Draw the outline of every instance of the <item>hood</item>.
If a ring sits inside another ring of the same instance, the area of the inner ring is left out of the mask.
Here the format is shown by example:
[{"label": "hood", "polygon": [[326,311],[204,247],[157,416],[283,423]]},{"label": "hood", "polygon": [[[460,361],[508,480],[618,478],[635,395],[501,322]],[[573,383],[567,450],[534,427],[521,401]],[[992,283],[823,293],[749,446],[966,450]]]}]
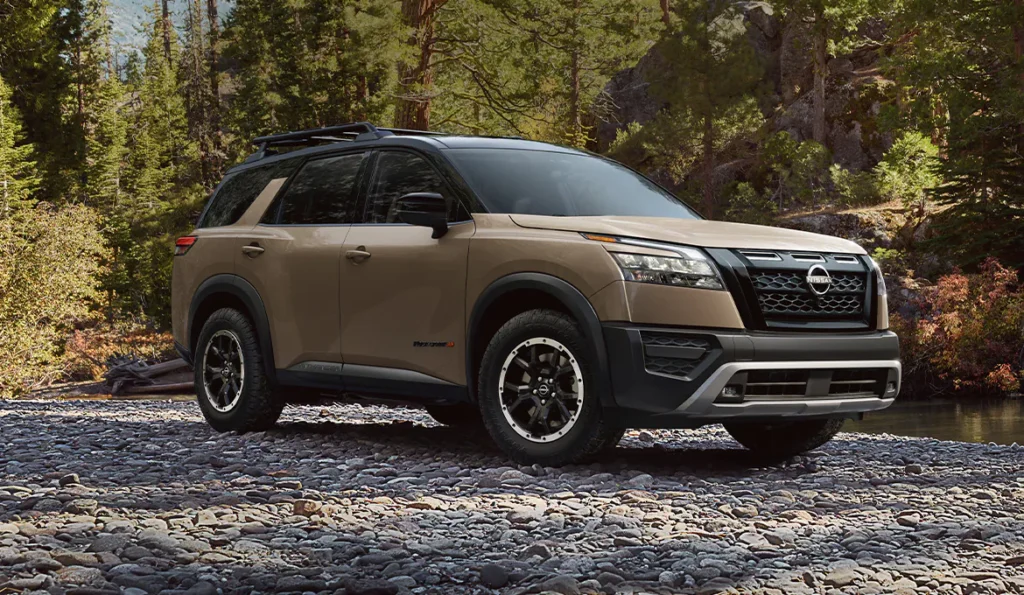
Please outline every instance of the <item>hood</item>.
[{"label": "hood", "polygon": [[593,233],[611,235],[709,248],[721,248],[804,251],[833,253],[866,254],[865,250],[854,242],[831,236],[774,227],[712,221],[669,218],[605,216],[599,217],[564,217],[512,214],[511,218],[517,225],[527,228]]}]

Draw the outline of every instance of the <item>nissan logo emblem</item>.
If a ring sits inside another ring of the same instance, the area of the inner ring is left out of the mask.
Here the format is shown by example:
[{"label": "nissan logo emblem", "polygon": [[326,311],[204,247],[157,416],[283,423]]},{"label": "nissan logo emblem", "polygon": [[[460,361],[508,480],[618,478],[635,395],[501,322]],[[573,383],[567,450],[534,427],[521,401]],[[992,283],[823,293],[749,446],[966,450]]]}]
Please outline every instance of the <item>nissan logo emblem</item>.
[{"label": "nissan logo emblem", "polygon": [[832,283],[832,278],[824,266],[816,264],[810,267],[807,274],[806,279],[808,286],[813,293],[818,296],[825,295],[831,287]]}]

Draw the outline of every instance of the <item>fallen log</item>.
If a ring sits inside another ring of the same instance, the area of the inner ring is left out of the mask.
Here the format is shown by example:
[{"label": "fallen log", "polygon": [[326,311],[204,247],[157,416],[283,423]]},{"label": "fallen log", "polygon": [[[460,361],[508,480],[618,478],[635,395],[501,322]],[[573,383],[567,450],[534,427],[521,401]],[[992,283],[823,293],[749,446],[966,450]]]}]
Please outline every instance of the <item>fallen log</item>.
[{"label": "fallen log", "polygon": [[122,391],[129,394],[144,394],[160,392],[160,393],[169,392],[191,391],[194,387],[194,382],[178,382],[180,383],[160,384],[156,384],[141,386],[129,386]]},{"label": "fallen log", "polygon": [[143,377],[150,378],[170,373],[186,368],[189,365],[181,358],[152,365],[145,368],[140,373]]}]

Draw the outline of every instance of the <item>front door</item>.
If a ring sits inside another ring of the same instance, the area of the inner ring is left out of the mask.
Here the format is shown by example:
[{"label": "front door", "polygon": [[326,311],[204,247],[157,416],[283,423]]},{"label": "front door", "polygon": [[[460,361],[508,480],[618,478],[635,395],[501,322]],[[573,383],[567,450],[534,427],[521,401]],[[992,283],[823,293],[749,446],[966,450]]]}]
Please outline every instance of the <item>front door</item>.
[{"label": "front door", "polygon": [[[378,153],[374,173],[368,191],[364,224],[354,226],[345,241],[341,269],[341,344],[347,378],[352,373],[396,379],[427,380],[420,375],[460,385],[465,384],[465,292],[468,249],[476,227],[465,209],[461,208],[435,169],[420,155],[411,151],[388,150]],[[449,233],[438,239],[431,239],[432,229],[400,223],[397,219],[396,204],[399,197],[412,192],[437,192],[451,200]]]},{"label": "front door", "polygon": [[306,161],[267,210],[260,224],[252,228],[243,251],[236,258],[236,272],[253,285],[263,300],[269,320],[276,369],[287,369],[303,362],[341,362],[339,295],[339,266],[343,246],[354,222],[359,218],[359,177],[368,153],[356,152],[319,157]]}]

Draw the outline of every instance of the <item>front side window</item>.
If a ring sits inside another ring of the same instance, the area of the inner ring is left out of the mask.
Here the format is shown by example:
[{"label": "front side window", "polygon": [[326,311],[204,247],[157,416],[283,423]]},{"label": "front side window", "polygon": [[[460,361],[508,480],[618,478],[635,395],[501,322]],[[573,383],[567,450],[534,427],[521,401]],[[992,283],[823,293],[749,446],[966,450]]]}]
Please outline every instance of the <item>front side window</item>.
[{"label": "front side window", "polygon": [[228,174],[218,187],[199,223],[198,227],[202,228],[226,226],[236,223],[271,180],[288,177],[297,165],[297,160],[291,159],[276,162],[265,166],[251,168]]},{"label": "front side window", "polygon": [[490,213],[562,216],[635,216],[695,219],[700,217],[679,199],[630,169],[613,161],[580,153],[515,149],[448,149],[447,154]]},{"label": "front side window", "polygon": [[365,153],[336,156],[308,161],[290,182],[281,200],[281,210],[278,223],[284,225],[310,225],[349,224],[357,222],[358,214],[357,179]]},{"label": "front side window", "polygon": [[397,223],[398,199],[407,194],[417,192],[439,193],[447,197],[447,193],[441,178],[431,165],[423,158],[410,152],[400,151],[385,151],[378,156],[377,171],[369,196],[367,208],[367,223]]}]

